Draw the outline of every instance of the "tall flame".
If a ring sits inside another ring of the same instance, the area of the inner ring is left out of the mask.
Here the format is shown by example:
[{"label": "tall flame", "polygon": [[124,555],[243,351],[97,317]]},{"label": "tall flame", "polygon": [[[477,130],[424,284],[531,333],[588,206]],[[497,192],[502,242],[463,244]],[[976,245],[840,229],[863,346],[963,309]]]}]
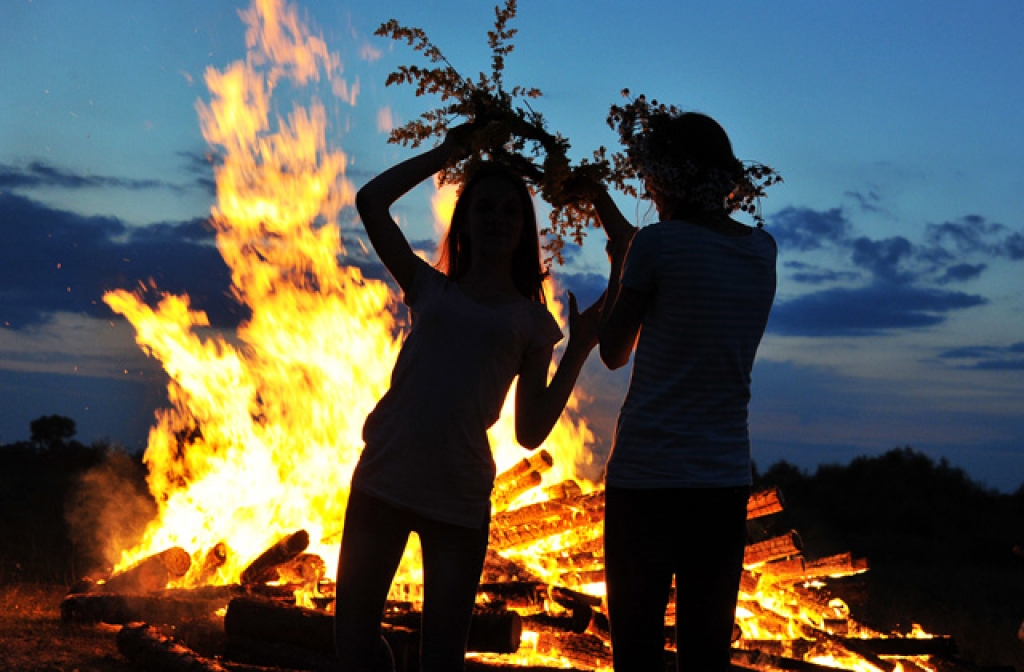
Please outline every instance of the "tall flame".
[{"label": "tall flame", "polygon": [[[310,533],[310,551],[323,556],[333,574],[350,477],[360,451],[362,422],[385,391],[404,331],[396,295],[386,283],[365,277],[356,267],[338,263],[345,256],[338,220],[354,199],[354,187],[345,174],[346,155],[326,143],[327,114],[315,96],[305,107],[294,102],[287,116],[276,115],[272,104],[286,82],[291,93],[340,73],[338,58],[298,20],[296,9],[279,0],[257,0],[240,16],[246,25],[247,57],[220,70],[209,68],[204,76],[212,98],[197,105],[203,135],[220,159],[215,169],[218,200],[212,211],[218,248],[231,270],[234,296],[252,315],[233,334],[210,329],[206,315],[191,308],[188,296],[167,295],[154,288],[106,293],[104,301],[133,324],[139,346],[162,363],[171,380],[168,391],[171,407],[158,412],[145,455],[150,489],[160,508],[139,546],[123,551],[118,570],[167,547],[180,546],[199,558],[220,542],[230,547],[229,559],[214,581],[237,581],[243,567],[277,539],[302,528]],[[583,420],[574,420],[575,400],[545,446],[569,469],[585,455],[590,435]],[[499,470],[525,455],[515,444],[508,410],[491,433]],[[200,562],[180,584],[194,584]],[[354,88],[332,81],[331,91],[350,92]]]}]

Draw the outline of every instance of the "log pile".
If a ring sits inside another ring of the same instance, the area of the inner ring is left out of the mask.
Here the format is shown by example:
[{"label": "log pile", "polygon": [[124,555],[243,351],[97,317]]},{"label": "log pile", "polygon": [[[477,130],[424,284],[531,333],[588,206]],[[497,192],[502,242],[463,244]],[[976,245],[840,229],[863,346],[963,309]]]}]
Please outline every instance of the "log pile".
[{"label": "log pile", "polygon": [[[333,591],[322,557],[307,552],[311,539],[304,529],[276,539],[247,565],[236,584],[201,585],[217,576],[230,551],[224,542],[192,556],[181,547],[154,554],[121,573],[68,595],[61,606],[66,621],[122,624],[119,649],[142,669],[253,672],[266,669],[334,670]],[[495,485],[490,543],[469,642],[468,670],[611,670],[610,634],[603,599],[603,490],[587,491],[571,479],[543,488],[543,475],[554,465],[550,455],[541,450],[498,476]],[[815,559],[806,558],[799,533],[765,534],[761,524],[750,524],[739,597],[733,656],[733,668],[816,671],[836,668],[806,661],[833,656],[854,659],[886,672],[896,672],[895,660],[915,656],[950,657],[956,644],[948,638],[912,639],[875,634],[851,618],[847,607],[820,588],[831,578],[867,571],[867,562],[848,553]],[[399,671],[417,669],[420,613],[416,601],[390,602],[382,624]],[[747,503],[748,521],[759,521],[785,510],[781,493],[773,488],[752,493]],[[674,669],[674,599],[666,615],[666,669]],[[299,587],[315,595],[315,608],[296,606],[294,592]],[[186,575],[200,583],[196,588],[167,588]]]}]

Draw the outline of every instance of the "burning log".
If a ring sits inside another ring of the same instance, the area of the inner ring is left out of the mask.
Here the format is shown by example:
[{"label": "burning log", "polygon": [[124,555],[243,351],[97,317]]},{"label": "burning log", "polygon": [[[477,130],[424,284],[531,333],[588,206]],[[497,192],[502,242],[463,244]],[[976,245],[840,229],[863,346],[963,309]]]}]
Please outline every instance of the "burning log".
[{"label": "burning log", "polygon": [[802,542],[796,531],[791,531],[786,534],[775,537],[759,542],[746,545],[743,564],[749,566],[799,555],[802,550]]},{"label": "burning log", "polygon": [[163,635],[155,628],[144,623],[133,623],[123,627],[117,637],[117,646],[119,651],[141,669],[163,672],[228,672],[228,669],[216,661],[202,657],[186,647]]},{"label": "burning log", "polygon": [[481,580],[485,582],[507,582],[538,581],[539,577],[524,567],[520,563],[505,558],[499,554],[492,548],[488,548]]},{"label": "burning log", "polygon": [[538,634],[536,649],[537,653],[567,660],[573,665],[588,669],[611,667],[611,652],[610,645],[600,638],[588,633],[579,634],[542,632]]},{"label": "burning log", "polygon": [[578,482],[572,479],[568,479],[554,485],[543,488],[544,494],[550,499],[563,499],[580,496],[583,492]]},{"label": "burning log", "polygon": [[509,469],[498,475],[495,479],[492,494],[492,502],[495,510],[501,511],[509,507],[512,501],[525,492],[541,484],[543,478],[542,474],[553,466],[553,458],[547,450],[542,450],[537,453],[525,458]]},{"label": "burning log", "polygon": [[781,491],[776,487],[762,490],[752,493],[749,497],[747,505],[747,520],[750,520],[780,512],[784,509]]},{"label": "burning log", "polygon": [[495,582],[481,583],[478,587],[478,595],[484,595],[494,602],[504,604],[509,607],[527,609],[543,605],[547,598],[548,590],[548,585],[538,581],[501,581]]},{"label": "burning log", "polygon": [[228,553],[228,546],[223,542],[219,542],[208,550],[199,571],[197,583],[203,585],[209,582],[220,568],[226,564]]},{"label": "burning log", "polygon": [[149,592],[165,588],[170,581],[185,576],[191,565],[191,556],[181,547],[172,547],[161,552],[148,556],[131,567],[110,577],[101,587],[102,591],[116,593],[132,593]]},{"label": "burning log", "polygon": [[538,632],[559,632],[580,634],[586,632],[593,618],[593,610],[588,607],[584,610],[574,610],[565,615],[554,615],[543,613],[527,615],[523,617],[524,624],[531,630]]},{"label": "burning log", "polygon": [[805,569],[805,562],[804,558],[797,556],[769,562],[759,566],[754,571],[763,576],[773,583],[777,583],[789,580],[795,580],[799,581],[804,575]]},{"label": "burning log", "polygon": [[254,585],[278,579],[278,567],[292,561],[309,546],[309,534],[304,530],[300,530],[277,541],[253,561],[242,573],[240,579],[242,585]]},{"label": "burning log", "polygon": [[[603,522],[604,502],[604,491],[596,491],[590,494],[551,499],[511,510],[502,510],[494,515],[491,528],[491,545],[499,551],[532,543],[542,538],[589,523],[597,524]],[[778,489],[773,488],[752,493],[748,500],[747,513],[748,520],[782,511],[782,499]]]},{"label": "burning log", "polygon": [[278,566],[278,579],[286,584],[315,587],[326,576],[326,563],[319,555],[307,553],[301,553],[290,561]]},{"label": "burning log", "polygon": [[868,560],[861,558],[856,559],[848,552],[806,562],[805,567],[805,578],[813,578],[847,576],[869,570]]},{"label": "burning log", "polygon": [[526,506],[515,510],[496,514],[492,523],[490,537],[491,547],[500,551],[531,544],[541,539],[571,530],[579,532],[588,527],[600,527],[603,523],[604,499],[603,492],[596,492],[586,495],[560,500],[554,500]]}]

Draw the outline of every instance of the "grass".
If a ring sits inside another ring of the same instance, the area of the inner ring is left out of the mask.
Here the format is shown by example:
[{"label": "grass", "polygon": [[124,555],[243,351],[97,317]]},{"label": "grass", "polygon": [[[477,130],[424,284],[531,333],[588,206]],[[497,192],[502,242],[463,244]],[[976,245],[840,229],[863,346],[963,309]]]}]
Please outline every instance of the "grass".
[{"label": "grass", "polygon": [[116,635],[121,626],[72,624],[61,622],[60,603],[66,593],[66,587],[41,584],[0,584],[0,668],[6,672],[128,672],[136,669],[117,650]]}]

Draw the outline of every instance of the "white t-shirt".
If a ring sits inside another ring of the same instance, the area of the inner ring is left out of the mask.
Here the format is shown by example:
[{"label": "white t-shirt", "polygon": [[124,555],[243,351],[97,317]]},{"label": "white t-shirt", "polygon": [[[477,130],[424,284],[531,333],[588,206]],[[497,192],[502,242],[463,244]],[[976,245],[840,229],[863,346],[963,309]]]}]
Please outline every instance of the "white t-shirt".
[{"label": "white t-shirt", "polygon": [[747,418],[751,368],[768,319],[776,288],[776,242],[762,229],[752,229],[749,235],[731,237],[684,221],[668,221],[647,226],[636,233],[624,263],[621,284],[651,297],[641,325],[629,388],[618,418],[612,451],[607,465],[606,482],[611,486],[633,488],[742,486],[751,483],[750,446]]},{"label": "white t-shirt", "polygon": [[524,297],[512,303],[492,306],[474,301],[442,273],[424,263],[418,266],[404,300],[412,313],[412,326],[395,364],[389,389],[363,424],[364,447],[351,484],[363,492],[437,520],[478,529],[488,518],[495,467],[486,432],[497,420],[513,380],[518,373],[526,353],[558,342],[563,334],[545,306]]}]

